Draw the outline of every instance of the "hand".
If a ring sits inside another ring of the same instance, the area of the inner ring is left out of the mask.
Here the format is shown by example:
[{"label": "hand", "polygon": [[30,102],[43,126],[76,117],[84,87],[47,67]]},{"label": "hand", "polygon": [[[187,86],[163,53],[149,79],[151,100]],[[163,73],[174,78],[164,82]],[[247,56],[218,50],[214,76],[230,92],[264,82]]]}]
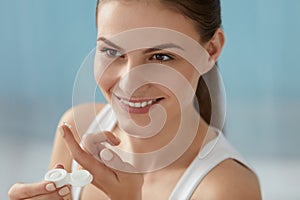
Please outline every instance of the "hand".
[{"label": "hand", "polygon": [[[116,170],[109,166],[121,166],[125,169],[134,168],[129,163],[123,162],[121,158],[117,154],[101,145],[100,142],[108,141],[114,145],[118,144],[117,140],[113,134],[109,132],[104,132],[92,135],[94,138],[85,139],[83,144],[90,153],[84,151],[76,141],[72,132],[70,128],[63,124],[60,128],[62,135],[71,155],[76,162],[80,164],[83,168],[89,171],[93,176],[93,184],[104,192],[113,200],[120,200],[124,199],[139,200],[141,199],[141,191],[143,183],[143,175],[136,173],[129,173]],[[93,147],[93,139],[98,142]],[[98,156],[100,151],[101,151],[100,156]],[[100,158],[102,162],[99,162]]]},{"label": "hand", "polygon": [[[61,199],[68,200],[66,199],[71,200],[70,187],[68,186],[64,186],[60,188],[56,188],[55,184],[51,182],[47,181],[41,181],[43,182],[33,183],[17,183],[13,185],[10,189],[8,193],[10,200],[24,200],[22,199],[31,200],[63,200]],[[59,168],[64,169],[63,165],[58,164],[55,168]]]}]

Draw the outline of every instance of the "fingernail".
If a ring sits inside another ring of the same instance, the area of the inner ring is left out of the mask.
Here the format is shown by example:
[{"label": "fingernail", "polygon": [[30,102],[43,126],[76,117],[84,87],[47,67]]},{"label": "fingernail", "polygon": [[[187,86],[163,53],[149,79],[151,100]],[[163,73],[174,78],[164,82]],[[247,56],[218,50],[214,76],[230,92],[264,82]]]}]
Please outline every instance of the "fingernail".
[{"label": "fingernail", "polygon": [[120,144],[121,140],[120,142],[120,139],[114,136],[110,138],[107,138],[108,142],[112,144],[112,145],[116,145]]},{"label": "fingernail", "polygon": [[111,150],[105,149],[103,149],[100,153],[100,157],[104,160],[109,161],[113,158],[113,154],[109,151]]},{"label": "fingernail", "polygon": [[67,126],[70,130],[72,127],[71,125],[64,121],[63,120],[63,125]]},{"label": "fingernail", "polygon": [[59,163],[60,164],[56,164],[55,167],[55,168],[59,168],[64,169],[64,165]]},{"label": "fingernail", "polygon": [[119,144],[121,141],[117,136],[113,135],[115,137],[113,137],[115,141],[115,142]]},{"label": "fingernail", "polygon": [[54,184],[52,183],[48,183],[45,188],[47,191],[51,192],[55,190],[56,189]]},{"label": "fingernail", "polygon": [[64,196],[70,193],[70,191],[68,187],[64,187],[58,191],[58,193],[60,196]]},{"label": "fingernail", "polygon": [[104,133],[106,137],[106,141],[110,143],[112,145],[119,145],[121,141],[118,137],[113,134],[114,133],[104,131],[103,133]]}]

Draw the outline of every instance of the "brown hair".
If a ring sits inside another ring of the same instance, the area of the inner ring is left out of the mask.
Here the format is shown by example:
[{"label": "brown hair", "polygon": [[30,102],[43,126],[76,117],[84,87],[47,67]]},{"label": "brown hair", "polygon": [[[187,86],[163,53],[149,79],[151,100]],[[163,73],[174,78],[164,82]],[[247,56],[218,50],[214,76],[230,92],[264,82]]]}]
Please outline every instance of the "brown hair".
[{"label": "brown hair", "polygon": [[[181,13],[185,16],[189,18],[194,24],[196,29],[199,33],[201,37],[200,43],[204,43],[210,40],[214,35],[217,29],[220,28],[222,23],[221,18],[221,11],[220,0],[157,0],[162,4]],[[200,114],[205,121],[209,124],[211,124],[212,110],[212,104],[214,107],[214,113],[220,113],[221,111],[219,107],[221,102],[217,99],[218,95],[213,95],[212,92],[217,94],[220,90],[219,85],[219,80],[217,71],[214,66],[214,68],[199,78],[196,94],[195,103],[195,107],[200,110]],[[214,84],[209,89],[205,80],[214,80]],[[96,15],[97,17],[99,3],[105,0],[97,0],[97,4]],[[222,128],[218,121],[212,124],[218,128]],[[212,102],[212,95],[213,97],[214,102]],[[219,121],[219,119],[216,120]]]}]

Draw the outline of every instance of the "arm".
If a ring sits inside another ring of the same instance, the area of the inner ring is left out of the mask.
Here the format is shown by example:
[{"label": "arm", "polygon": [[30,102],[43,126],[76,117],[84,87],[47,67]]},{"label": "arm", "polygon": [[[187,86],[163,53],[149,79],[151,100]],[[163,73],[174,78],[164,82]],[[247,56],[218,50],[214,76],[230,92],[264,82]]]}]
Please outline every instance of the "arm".
[{"label": "arm", "polygon": [[[69,186],[64,186],[60,188],[56,188],[55,184],[48,181],[43,181],[36,183],[17,183],[12,186],[9,191],[8,195],[11,200],[30,199],[34,200],[35,199],[62,199],[62,197],[66,198],[70,197],[70,190]],[[90,124],[94,118],[96,113],[103,107],[103,104],[85,104],[70,109],[62,116],[60,120],[59,125],[64,121],[72,125],[76,131],[75,136],[76,140],[79,141],[79,134],[83,134]],[[70,172],[71,168],[72,159],[68,150],[57,129],[56,133],[50,165],[50,169],[57,168],[64,168]],[[73,115],[74,112],[80,112],[80,118],[76,122],[76,127],[75,122]]]}]

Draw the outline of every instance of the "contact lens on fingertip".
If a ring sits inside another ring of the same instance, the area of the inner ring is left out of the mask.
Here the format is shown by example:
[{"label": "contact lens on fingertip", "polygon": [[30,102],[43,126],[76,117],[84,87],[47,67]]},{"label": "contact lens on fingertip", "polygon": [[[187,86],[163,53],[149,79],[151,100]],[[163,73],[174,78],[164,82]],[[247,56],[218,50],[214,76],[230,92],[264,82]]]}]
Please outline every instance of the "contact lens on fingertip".
[{"label": "contact lens on fingertip", "polygon": [[64,120],[63,125],[64,125],[68,127],[70,130],[72,127],[72,126],[66,122]]},{"label": "contact lens on fingertip", "polygon": [[82,187],[91,183],[93,178],[91,174],[86,170],[78,170],[71,173],[67,173],[66,170],[62,169],[52,169],[45,174],[44,179],[44,180],[54,182],[57,188],[68,184],[77,187]]}]

